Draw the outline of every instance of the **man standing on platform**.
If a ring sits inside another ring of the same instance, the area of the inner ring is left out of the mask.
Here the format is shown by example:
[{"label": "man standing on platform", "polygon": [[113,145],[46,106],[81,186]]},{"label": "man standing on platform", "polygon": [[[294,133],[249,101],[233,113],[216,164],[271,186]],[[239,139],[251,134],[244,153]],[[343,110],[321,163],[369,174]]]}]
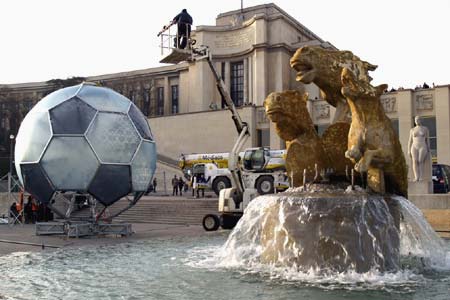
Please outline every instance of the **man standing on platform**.
[{"label": "man standing on platform", "polygon": [[191,28],[193,21],[192,17],[189,15],[186,9],[183,9],[178,15],[173,18],[172,24],[177,24],[177,38],[175,39],[176,45],[174,45],[178,48],[183,49],[186,47],[188,39],[190,38]]}]

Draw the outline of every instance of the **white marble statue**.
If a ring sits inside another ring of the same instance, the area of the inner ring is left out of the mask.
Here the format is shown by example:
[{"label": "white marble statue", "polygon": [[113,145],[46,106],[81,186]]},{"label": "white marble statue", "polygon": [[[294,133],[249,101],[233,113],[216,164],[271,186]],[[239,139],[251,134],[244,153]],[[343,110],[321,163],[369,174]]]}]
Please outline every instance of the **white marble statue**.
[{"label": "white marble statue", "polygon": [[421,121],[419,116],[415,116],[415,122],[416,126],[411,129],[409,138],[408,147],[408,155],[411,159],[412,165],[412,169],[414,177],[414,181],[420,181],[424,179],[424,171],[425,163],[427,158],[430,154],[430,148],[429,133],[428,128],[422,125]]}]

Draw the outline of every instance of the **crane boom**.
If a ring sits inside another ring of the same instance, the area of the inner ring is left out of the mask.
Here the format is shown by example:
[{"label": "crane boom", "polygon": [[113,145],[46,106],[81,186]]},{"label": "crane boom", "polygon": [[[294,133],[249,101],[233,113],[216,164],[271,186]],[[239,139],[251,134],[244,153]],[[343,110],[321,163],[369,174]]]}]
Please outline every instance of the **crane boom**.
[{"label": "crane boom", "polygon": [[231,173],[233,184],[237,190],[237,197],[241,199],[244,192],[244,185],[242,180],[241,171],[238,164],[239,153],[250,135],[247,122],[243,122],[237,110],[231,97],[227,91],[224,81],[218,73],[213,63],[211,53],[208,47],[204,46],[200,48],[193,48],[192,50],[194,54],[201,55],[195,60],[206,59],[215,79],[218,90],[225,101],[227,108],[231,111],[233,121],[239,136],[230,153],[229,158],[228,167]]}]

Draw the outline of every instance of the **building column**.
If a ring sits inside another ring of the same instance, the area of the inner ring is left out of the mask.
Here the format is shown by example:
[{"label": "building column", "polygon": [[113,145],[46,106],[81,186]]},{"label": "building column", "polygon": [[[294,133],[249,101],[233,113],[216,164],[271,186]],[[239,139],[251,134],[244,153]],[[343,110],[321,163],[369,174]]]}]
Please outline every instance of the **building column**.
[{"label": "building column", "polygon": [[397,111],[398,115],[399,127],[399,138],[404,155],[409,166],[409,159],[407,155],[408,151],[408,143],[410,130],[412,127],[412,122],[414,110],[413,107],[413,99],[411,90],[405,90],[401,91],[398,91],[396,97]]},{"label": "building column", "polygon": [[253,77],[254,79],[253,72],[253,67],[252,58],[250,55],[247,59],[248,61],[247,66],[248,64],[248,79],[247,83],[248,93],[248,101],[251,103],[255,103],[255,101],[253,97]]},{"label": "building column", "polygon": [[170,115],[172,114],[171,99],[170,95],[171,95],[170,89],[170,85],[168,76],[167,76],[165,77],[164,78],[164,115]]},{"label": "building column", "polygon": [[225,72],[224,74],[225,78],[223,79],[228,92],[230,92],[230,62],[225,62]]},{"label": "building column", "polygon": [[436,119],[437,148],[437,157],[438,163],[450,165],[450,99],[450,92],[448,86],[434,88],[435,94],[434,92]]},{"label": "building column", "polygon": [[267,73],[266,63],[267,61],[267,52],[263,49],[256,49],[254,56],[254,78],[253,82],[254,86],[254,103],[258,106],[263,105],[264,100],[267,95],[267,79],[266,81]]},{"label": "building column", "polygon": [[248,73],[248,59],[244,57],[243,64],[244,79],[243,86],[243,101],[244,103],[248,103],[249,102],[248,93],[248,78],[249,80]]}]

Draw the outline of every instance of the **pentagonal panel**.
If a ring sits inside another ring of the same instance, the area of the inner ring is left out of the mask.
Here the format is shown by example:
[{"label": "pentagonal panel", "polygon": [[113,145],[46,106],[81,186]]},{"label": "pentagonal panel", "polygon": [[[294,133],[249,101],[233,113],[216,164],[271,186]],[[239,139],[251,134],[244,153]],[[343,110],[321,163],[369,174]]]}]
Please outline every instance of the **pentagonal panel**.
[{"label": "pentagonal panel", "polygon": [[129,163],[138,147],[140,142],[140,138],[127,115],[112,113],[99,112],[97,115],[87,133],[87,137],[97,155],[102,162],[113,163]]},{"label": "pentagonal panel", "polygon": [[50,118],[54,135],[55,134],[84,134],[95,115],[96,111],[95,109],[79,99],[78,97],[73,97],[50,110]]},{"label": "pentagonal panel", "polygon": [[89,188],[88,192],[91,194],[103,204],[107,206],[111,205],[122,197],[126,195],[131,191],[130,174],[130,167],[123,165],[100,165],[100,166]]},{"label": "pentagonal panel", "polygon": [[51,183],[41,168],[39,164],[21,164],[20,166],[24,184],[25,190],[34,196],[42,203],[47,203],[50,201],[55,190]]},{"label": "pentagonal panel", "polygon": [[41,100],[33,107],[32,111],[35,111],[46,112],[57,105],[71,98],[76,95],[78,90],[80,89],[81,85],[75,85],[77,86],[73,86],[61,89],[49,94]]},{"label": "pentagonal panel", "polygon": [[53,137],[46,150],[41,160],[41,164],[56,189],[61,190],[86,191],[98,167],[98,163],[97,158],[84,137]]},{"label": "pentagonal panel", "polygon": [[128,111],[129,106],[131,102],[127,98],[116,92],[110,89],[106,88],[99,87],[87,85],[83,85],[77,96],[90,105],[96,109],[102,111],[107,111],[125,113]]},{"label": "pentagonal panel", "polygon": [[141,137],[145,139],[152,140],[153,140],[153,137],[149,126],[145,117],[141,111],[132,103],[129,110],[129,115],[131,119],[138,131]]},{"label": "pentagonal panel", "polygon": [[156,168],[156,147],[154,142],[142,141],[142,142],[134,158],[131,166],[132,176],[132,183],[133,191],[146,191]]}]

